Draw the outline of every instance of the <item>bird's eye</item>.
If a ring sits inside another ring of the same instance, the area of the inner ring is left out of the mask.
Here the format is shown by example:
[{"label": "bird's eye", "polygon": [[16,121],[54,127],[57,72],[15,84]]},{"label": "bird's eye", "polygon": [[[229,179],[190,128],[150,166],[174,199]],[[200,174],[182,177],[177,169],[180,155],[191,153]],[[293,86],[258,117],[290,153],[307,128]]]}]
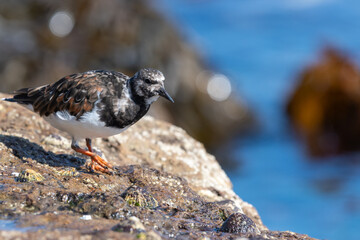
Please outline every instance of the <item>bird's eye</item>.
[{"label": "bird's eye", "polygon": [[145,83],[150,84],[151,83],[150,79],[145,79]]}]

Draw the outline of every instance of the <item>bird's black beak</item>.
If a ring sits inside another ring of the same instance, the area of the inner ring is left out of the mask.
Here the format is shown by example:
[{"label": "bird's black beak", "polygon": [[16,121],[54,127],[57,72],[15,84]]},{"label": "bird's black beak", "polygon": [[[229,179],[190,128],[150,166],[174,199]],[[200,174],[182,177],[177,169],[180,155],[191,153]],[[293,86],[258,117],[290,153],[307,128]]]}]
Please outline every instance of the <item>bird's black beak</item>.
[{"label": "bird's black beak", "polygon": [[159,95],[172,102],[173,104],[174,102],[174,101],[171,97],[166,91],[163,87],[159,90]]}]

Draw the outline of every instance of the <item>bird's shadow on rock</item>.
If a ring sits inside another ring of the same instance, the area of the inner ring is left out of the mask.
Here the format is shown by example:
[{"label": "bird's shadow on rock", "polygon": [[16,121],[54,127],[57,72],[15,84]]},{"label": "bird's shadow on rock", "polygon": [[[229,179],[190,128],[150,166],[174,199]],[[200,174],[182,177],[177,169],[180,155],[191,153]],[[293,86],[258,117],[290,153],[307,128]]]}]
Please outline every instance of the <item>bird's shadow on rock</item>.
[{"label": "bird's shadow on rock", "polygon": [[79,167],[85,164],[85,160],[81,158],[68,154],[56,154],[50,151],[46,151],[39,145],[21,137],[4,135],[0,134],[0,140],[6,147],[10,148],[15,156],[25,161],[29,158],[43,164],[47,164],[54,167]]}]

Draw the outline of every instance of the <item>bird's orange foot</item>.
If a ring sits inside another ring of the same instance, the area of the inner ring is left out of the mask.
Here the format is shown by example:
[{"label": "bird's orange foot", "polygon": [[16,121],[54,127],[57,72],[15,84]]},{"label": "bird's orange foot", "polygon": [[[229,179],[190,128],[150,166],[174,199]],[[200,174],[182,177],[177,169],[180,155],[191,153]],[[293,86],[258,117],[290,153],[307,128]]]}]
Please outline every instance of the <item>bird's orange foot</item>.
[{"label": "bird's orange foot", "polygon": [[98,155],[94,154],[96,155],[91,156],[92,163],[93,162],[94,162],[98,164],[104,168],[107,168],[112,169],[113,167],[112,165]]},{"label": "bird's orange foot", "polygon": [[108,170],[113,168],[113,166],[105,160],[95,153],[92,152],[91,142],[90,139],[86,139],[87,141],[87,146],[89,151],[82,149],[75,143],[77,142],[73,142],[71,147],[77,152],[78,152],[91,157],[91,163],[87,166],[93,171],[98,171],[106,173],[112,173]]},{"label": "bird's orange foot", "polygon": [[95,154],[92,156],[91,157],[91,163],[87,166],[93,171],[97,171],[110,174],[111,173],[109,169],[112,169],[113,167],[112,165],[99,156]]},{"label": "bird's orange foot", "polygon": [[96,171],[104,173],[110,174],[110,173],[109,169],[103,167],[99,165],[95,162],[91,161],[91,162],[87,164],[87,168],[91,171],[94,172]]}]

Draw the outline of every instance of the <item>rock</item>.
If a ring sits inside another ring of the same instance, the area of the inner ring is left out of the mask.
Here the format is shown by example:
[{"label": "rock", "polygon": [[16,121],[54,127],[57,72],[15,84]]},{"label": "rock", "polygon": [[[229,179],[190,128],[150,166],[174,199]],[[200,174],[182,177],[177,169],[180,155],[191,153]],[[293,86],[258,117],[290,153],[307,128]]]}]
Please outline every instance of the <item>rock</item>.
[{"label": "rock", "polygon": [[[94,139],[93,143],[115,167],[113,175],[92,173],[85,167],[86,157],[75,154],[68,145],[43,140],[52,134],[62,139],[69,136],[53,128],[37,115],[16,104],[0,101],[0,105],[3,109],[0,114],[0,215],[17,223],[12,231],[0,230],[1,239],[19,239],[60,238],[79,239],[80,237],[92,239],[100,238],[109,239],[167,239],[171,238],[184,239],[228,239],[237,233],[216,232],[232,214],[244,213],[252,219],[261,233],[250,233],[256,237],[262,236],[268,237],[275,233],[266,229],[256,211],[251,205],[241,200],[233,191],[230,181],[213,156],[209,155],[201,144],[187,135],[185,131],[170,124],[158,121],[150,117],[146,117],[122,134],[106,139]],[[41,182],[30,181],[24,182],[16,181],[15,174],[23,169],[31,169],[45,177]],[[312,239],[306,236],[302,239]]]},{"label": "rock", "polygon": [[145,239],[148,240],[160,240],[162,239],[156,232],[152,231],[148,231],[145,235]]},{"label": "rock", "polygon": [[314,156],[324,156],[360,150],[360,72],[356,65],[353,63],[339,51],[328,47],[323,53],[320,61],[307,68],[300,74],[299,81],[287,104],[287,113],[291,121],[300,134],[305,140],[309,153]]},{"label": "rock", "polygon": [[111,229],[114,231],[121,232],[128,232],[132,233],[134,232],[138,233],[145,232],[145,230],[146,230],[144,226],[141,222],[140,219],[134,216],[133,216],[126,219],[122,221]]},{"label": "rock", "polygon": [[237,213],[230,215],[222,225],[220,229],[221,232],[236,233],[255,233],[259,234],[260,232],[257,228],[254,222],[248,217],[244,214],[238,213]]},{"label": "rock", "polygon": [[[151,4],[144,0],[129,1],[125,0],[107,0],[105,4],[96,0],[90,0],[79,3],[75,1],[50,1],[45,4],[38,0],[30,1],[15,1],[10,4],[6,1],[0,1],[0,15],[5,17],[0,19],[2,35],[0,39],[0,77],[1,81],[0,92],[11,92],[20,88],[41,85],[55,81],[66,75],[93,69],[102,69],[117,70],[131,75],[144,66],[157,68],[164,72],[166,79],[166,87],[171,95],[175,100],[175,104],[169,104],[164,101],[160,101],[152,107],[150,113],[183,127],[193,136],[212,148],[242,130],[248,130],[252,123],[253,118],[250,112],[243,102],[234,94],[224,101],[216,101],[212,99],[205,89],[214,74],[209,71],[194,49],[182,39],[177,30],[166,20],[162,14],[152,8]],[[74,26],[70,34],[63,37],[55,36],[49,27],[49,21],[58,11],[64,11],[72,19]]]}]

